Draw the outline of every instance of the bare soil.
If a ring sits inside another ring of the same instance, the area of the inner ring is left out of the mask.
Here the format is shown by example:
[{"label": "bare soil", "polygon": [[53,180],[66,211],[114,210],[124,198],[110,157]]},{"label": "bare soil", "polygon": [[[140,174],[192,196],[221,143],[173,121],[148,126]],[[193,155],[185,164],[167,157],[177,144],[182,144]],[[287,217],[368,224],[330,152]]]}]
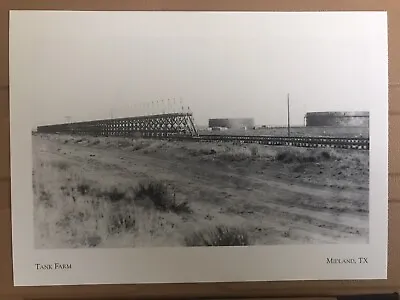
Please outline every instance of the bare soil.
[{"label": "bare soil", "polygon": [[[180,142],[110,137],[83,137],[60,135],[41,135],[33,134],[33,183],[35,207],[35,240],[37,248],[105,247],[262,245],[326,243],[367,243],[369,228],[369,151],[296,148],[273,146]],[[146,184],[153,184],[154,190],[146,189]]]}]

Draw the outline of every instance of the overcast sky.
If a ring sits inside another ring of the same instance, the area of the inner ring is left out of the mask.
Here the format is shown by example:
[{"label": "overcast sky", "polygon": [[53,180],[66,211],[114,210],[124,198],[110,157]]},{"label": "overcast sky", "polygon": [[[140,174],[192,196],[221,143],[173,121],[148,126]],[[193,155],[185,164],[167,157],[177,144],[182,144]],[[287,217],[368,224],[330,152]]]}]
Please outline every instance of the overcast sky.
[{"label": "overcast sky", "polygon": [[175,101],[177,110],[181,100],[192,110],[197,124],[207,124],[208,118],[241,117],[254,117],[256,124],[285,125],[287,121],[287,94],[290,92],[292,124],[302,124],[306,111],[369,111],[371,102],[378,101],[385,91],[385,86],[378,88],[384,80],[387,55],[385,19],[384,14],[358,13],[253,13],[139,12],[49,12],[30,11],[12,13],[10,28],[10,68],[11,90],[18,90],[19,100],[30,102],[32,111],[32,126],[65,122],[68,116],[74,121],[131,116],[160,111],[150,104],[164,99],[164,103]]}]

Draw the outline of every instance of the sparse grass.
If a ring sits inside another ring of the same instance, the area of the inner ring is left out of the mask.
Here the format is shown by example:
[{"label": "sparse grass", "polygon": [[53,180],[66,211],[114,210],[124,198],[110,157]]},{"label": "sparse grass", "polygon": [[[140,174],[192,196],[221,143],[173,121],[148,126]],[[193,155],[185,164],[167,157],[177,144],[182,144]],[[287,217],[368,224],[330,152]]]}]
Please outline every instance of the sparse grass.
[{"label": "sparse grass", "polygon": [[141,139],[136,139],[138,140],[133,140],[132,151],[136,151],[144,149],[149,147],[153,144],[151,143],[155,143],[157,141],[153,141]]},{"label": "sparse grass", "polygon": [[[40,186],[37,192],[35,200],[35,222],[37,230],[36,235],[37,246],[40,247],[45,243],[49,248],[53,243],[55,248],[63,245],[69,247],[96,247],[100,245],[109,238],[110,235],[120,234],[127,235],[135,230],[135,208],[127,203],[116,203],[112,201],[120,197],[116,188],[111,188],[105,191],[100,190],[98,186],[78,176],[70,176],[74,181],[69,181],[68,184],[62,184],[64,175],[60,173],[52,176],[58,177],[53,180],[47,180],[45,186]],[[99,197],[94,194],[102,192],[104,197]],[[42,169],[38,171],[43,174],[44,170],[48,171],[48,169]]]},{"label": "sparse grass", "polygon": [[194,143],[188,142],[181,145],[174,145],[173,143],[169,144],[170,151],[172,155],[175,155],[172,150],[177,149],[181,150],[189,156],[192,157],[198,157],[202,160],[212,161],[226,163],[231,163],[248,161],[258,159],[269,159],[274,151],[271,151],[271,149],[258,144],[230,143],[212,143],[204,142]]},{"label": "sparse grass", "polygon": [[255,145],[251,145],[250,147],[250,151],[252,156],[255,157],[259,156],[260,152],[259,151],[259,147],[258,147]]},{"label": "sparse grass", "polygon": [[41,187],[39,191],[39,199],[40,203],[41,203],[47,207],[49,207],[53,206],[52,200],[52,196],[50,192],[42,187]]},{"label": "sparse grass", "polygon": [[132,151],[135,151],[140,150],[146,147],[147,145],[143,143],[137,143],[139,144],[135,144],[132,149]]},{"label": "sparse grass", "polygon": [[[35,196],[35,239],[38,247],[63,248],[82,247],[199,246],[242,246],[271,243],[286,237],[287,242],[300,240],[295,231],[288,239],[290,226],[304,226],[299,216],[293,216],[290,207],[294,206],[315,211],[316,216],[319,212],[335,212],[342,207],[348,211],[357,209],[360,215],[369,209],[365,204],[366,199],[344,201],[333,198],[321,199],[295,192],[297,182],[312,180],[317,186],[327,177],[328,185],[320,187],[326,190],[343,178],[352,185],[360,173],[354,166],[363,172],[368,172],[366,154],[362,152],[326,149],[307,149],[265,146],[256,144],[210,143],[157,141],[146,139],[129,139],[113,137],[82,138],[85,142],[78,145],[73,144],[82,137],[66,136],[58,139],[50,136],[39,142],[60,143],[54,148],[71,149],[72,155],[68,160],[64,159],[65,166],[39,150],[35,154],[34,186]],[[283,229],[270,218],[263,218],[263,212],[267,215],[271,213],[266,200],[275,201],[278,196],[284,199],[295,199],[291,202],[278,201],[288,221]],[[287,177],[275,177],[283,182],[298,178],[291,187],[294,191],[268,189],[261,183],[286,171]],[[235,226],[231,227],[225,224],[238,224],[235,218],[244,219],[250,230]],[[86,153],[97,154],[87,163],[80,157],[87,157],[82,147],[89,147]],[[153,178],[172,178],[165,172],[171,172],[174,179],[173,185]],[[126,155],[118,149],[121,141],[129,141],[130,145],[123,149]],[[237,209],[244,198],[249,205],[247,209]],[[254,231],[254,226],[265,222],[263,231]],[[360,185],[364,186],[365,176],[359,176]],[[152,176],[150,180],[142,181],[143,175]],[[253,185],[253,176],[261,181]],[[97,153],[105,149],[104,158]],[[155,158],[143,157],[144,152]],[[82,168],[93,170],[85,174]],[[319,233],[317,228],[308,234]],[[119,160],[120,156],[131,159]],[[100,145],[90,149],[93,144]],[[69,143],[64,146],[65,139]]]},{"label": "sparse grass", "polygon": [[201,147],[197,149],[188,148],[184,148],[190,156],[193,156],[198,157],[196,156],[211,155],[216,154],[217,152],[215,149],[211,148],[212,149],[208,148]]},{"label": "sparse grass", "polygon": [[132,212],[128,210],[129,211],[116,211],[111,214],[110,213],[109,222],[109,227],[108,225],[109,233],[112,234],[124,232],[131,232],[135,230],[136,226],[136,221],[135,214]]},{"label": "sparse grass", "polygon": [[107,190],[98,191],[96,196],[100,196],[104,197],[112,202],[117,202],[124,199],[127,193],[126,191],[121,190],[116,187],[113,187]]},{"label": "sparse grass", "polygon": [[131,146],[131,142],[127,140],[121,140],[123,141],[119,141],[117,145],[118,145],[119,148],[125,148]]},{"label": "sparse grass", "polygon": [[240,147],[239,148],[235,147],[231,147],[226,150],[226,151],[221,153],[218,157],[222,159],[223,160],[233,162],[246,160],[252,157],[252,153],[248,148]]},{"label": "sparse grass", "polygon": [[[48,247],[102,247],[108,244],[113,247],[112,240],[117,239],[122,246],[147,245],[156,243],[176,245],[180,241],[177,237],[170,241],[166,240],[169,233],[174,231],[175,222],[166,221],[165,215],[176,215],[191,212],[188,203],[177,201],[174,193],[163,183],[156,181],[150,181],[148,185],[141,184],[142,195],[154,206],[141,205],[135,198],[135,189],[128,184],[104,185],[96,181],[90,180],[75,168],[71,167],[65,172],[59,172],[58,164],[39,163],[40,167],[33,173],[35,189],[35,225],[37,229],[35,238],[37,247],[47,246]],[[45,182],[40,178],[46,177]]]},{"label": "sparse grass", "polygon": [[[42,200],[36,198],[35,215],[36,236],[35,241],[37,247],[63,248],[100,247],[121,247],[146,246],[158,243],[162,245],[171,244],[176,246],[179,241],[176,237],[170,241],[165,240],[173,229],[175,224],[167,224],[164,216],[167,212],[160,213],[156,210],[143,208],[131,202],[119,201],[111,201],[122,196],[111,196],[95,187],[91,187],[91,192],[81,195],[73,186],[63,187],[69,191],[69,195],[63,194],[61,187],[52,194],[42,193],[47,196]],[[110,188],[107,192],[120,195],[120,192],[116,193],[114,188]],[[103,197],[96,197],[95,192],[102,193]]]},{"label": "sparse grass", "polygon": [[50,164],[54,167],[60,170],[65,171],[71,166],[65,161],[54,161]]},{"label": "sparse grass", "polygon": [[[127,189],[123,189],[119,187],[115,186],[111,186],[107,188],[101,188],[97,186],[92,186],[95,184],[87,180],[82,180],[76,184],[76,189],[78,193],[82,196],[88,195],[92,197],[99,198],[107,200],[111,202],[117,202],[123,200],[127,195]],[[62,185],[61,189],[65,190],[66,188]]]},{"label": "sparse grass", "polygon": [[185,245],[190,247],[209,246],[247,246],[251,244],[250,239],[246,231],[240,228],[236,227],[230,227],[223,225],[219,225],[214,228],[210,229],[205,229],[197,231],[184,238]]},{"label": "sparse grass", "polygon": [[136,198],[141,199],[148,199],[154,204],[155,208],[164,211],[171,211],[177,213],[188,213],[191,211],[188,202],[177,202],[175,192],[171,192],[166,184],[162,181],[152,180],[153,181],[143,182],[139,183],[135,190],[135,194]]},{"label": "sparse grass", "polygon": [[329,160],[331,157],[331,153],[330,153],[327,151],[322,151],[321,153],[321,157],[327,160]]},{"label": "sparse grass", "polygon": [[306,149],[306,151],[302,151],[302,149],[292,149],[286,150],[276,153],[275,160],[281,162],[290,164],[291,163],[309,163],[325,161],[334,160],[338,158],[333,151],[324,150],[318,149]]},{"label": "sparse grass", "polygon": [[82,183],[78,183],[76,189],[77,187],[77,191],[82,195],[85,195],[89,193],[91,189],[89,184],[85,182],[80,182]]}]

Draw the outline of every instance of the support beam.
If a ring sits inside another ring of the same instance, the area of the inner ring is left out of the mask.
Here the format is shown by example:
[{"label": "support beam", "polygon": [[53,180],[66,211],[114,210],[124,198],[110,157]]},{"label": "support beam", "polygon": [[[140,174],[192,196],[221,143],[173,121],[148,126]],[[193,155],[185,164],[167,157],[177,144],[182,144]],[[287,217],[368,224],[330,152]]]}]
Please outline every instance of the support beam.
[{"label": "support beam", "polygon": [[54,124],[55,125],[39,126],[37,130],[40,133],[57,133],[102,136],[130,136],[153,137],[184,136],[198,136],[198,131],[194,123],[193,117],[191,113],[171,113],[169,114],[161,114],[149,116],[144,116],[125,118],[98,120],[72,123]]}]

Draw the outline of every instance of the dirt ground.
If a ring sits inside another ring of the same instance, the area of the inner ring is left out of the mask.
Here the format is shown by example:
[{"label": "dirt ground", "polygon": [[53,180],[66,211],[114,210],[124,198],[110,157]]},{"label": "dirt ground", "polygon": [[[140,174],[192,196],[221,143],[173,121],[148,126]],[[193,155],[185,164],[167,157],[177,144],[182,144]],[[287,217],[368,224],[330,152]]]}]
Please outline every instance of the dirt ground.
[{"label": "dirt ground", "polygon": [[33,134],[33,183],[35,207],[35,240],[37,248],[172,246],[193,246],[262,245],[320,243],[368,243],[369,151],[294,148],[273,146],[245,145],[158,141],[124,138],[86,137]]}]

